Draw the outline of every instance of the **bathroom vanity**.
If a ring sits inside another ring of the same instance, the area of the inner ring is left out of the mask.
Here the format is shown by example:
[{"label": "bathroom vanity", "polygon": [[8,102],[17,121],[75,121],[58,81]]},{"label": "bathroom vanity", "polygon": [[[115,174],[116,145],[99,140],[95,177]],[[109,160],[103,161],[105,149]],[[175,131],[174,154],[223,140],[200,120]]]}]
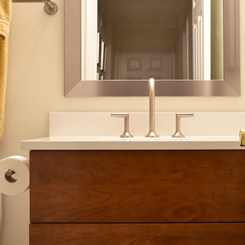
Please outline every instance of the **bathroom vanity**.
[{"label": "bathroom vanity", "polygon": [[[183,139],[175,139],[165,136],[155,139],[148,139],[138,136],[131,139],[121,139],[117,136],[66,136],[71,132],[65,132],[62,127],[69,121],[59,119],[59,115],[55,115],[60,123],[59,128],[51,126],[58,124],[50,122],[50,137],[39,139],[22,141],[22,148],[30,151],[30,245],[125,245],[164,245],[181,245],[185,244],[198,245],[208,244],[213,245],[244,245],[245,237],[245,151],[239,145],[238,136],[194,136]],[[91,124],[88,119],[91,114],[86,116],[86,123]],[[110,118],[112,125],[118,121]],[[54,135],[63,132],[63,136]],[[196,113],[196,121],[200,115]],[[183,127],[185,133],[187,128]]]},{"label": "bathroom vanity", "polygon": [[173,245],[184,244],[232,244],[243,245],[245,240],[245,167],[244,163],[245,151],[234,150],[228,151],[206,151],[202,150],[194,151],[154,151],[139,151],[97,150],[37,151],[30,151],[31,174],[30,197],[31,222],[30,229],[30,245],[37,245],[72,245],[140,244],[150,244],[155,245],[169,244]]}]

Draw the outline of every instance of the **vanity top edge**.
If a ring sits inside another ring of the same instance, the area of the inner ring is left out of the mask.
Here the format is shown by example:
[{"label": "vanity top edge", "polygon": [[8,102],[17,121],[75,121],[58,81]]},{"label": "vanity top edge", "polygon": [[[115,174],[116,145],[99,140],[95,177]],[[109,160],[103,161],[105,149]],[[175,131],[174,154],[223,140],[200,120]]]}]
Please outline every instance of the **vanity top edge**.
[{"label": "vanity top edge", "polygon": [[24,150],[230,150],[243,150],[244,148],[240,147],[239,140],[238,136],[203,136],[199,137],[195,136],[190,136],[185,138],[179,139],[172,138],[169,136],[162,136],[158,138],[148,138],[142,137],[126,138],[122,138],[114,136],[98,136],[100,137],[92,136],[77,136],[67,137],[58,136],[54,137],[49,137],[26,140],[21,141],[21,149]]}]

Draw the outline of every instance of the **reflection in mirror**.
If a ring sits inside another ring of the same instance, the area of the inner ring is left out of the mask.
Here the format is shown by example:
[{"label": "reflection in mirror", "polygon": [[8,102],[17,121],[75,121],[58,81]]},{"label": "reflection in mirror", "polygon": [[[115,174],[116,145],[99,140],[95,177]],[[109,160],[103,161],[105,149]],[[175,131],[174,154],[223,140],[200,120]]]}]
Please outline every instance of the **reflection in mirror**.
[{"label": "reflection in mirror", "polygon": [[[148,79],[152,77],[156,79],[191,79],[200,80],[223,79],[223,0],[144,0],[89,0],[90,3],[82,6],[85,10],[82,21],[83,34],[87,37],[86,44],[82,48],[82,55],[91,57],[90,59],[83,68],[82,73],[84,80],[109,80],[113,79],[126,80],[133,80]],[[90,43],[92,38],[97,38],[97,43]],[[91,60],[92,57],[96,56],[96,60]],[[84,61],[88,60],[83,56]],[[89,25],[86,29],[87,22]]]},{"label": "reflection in mirror", "polygon": [[64,0],[65,4],[65,97],[121,96],[148,96],[148,78],[153,77],[156,81],[156,96],[240,96],[240,0],[71,0]]}]

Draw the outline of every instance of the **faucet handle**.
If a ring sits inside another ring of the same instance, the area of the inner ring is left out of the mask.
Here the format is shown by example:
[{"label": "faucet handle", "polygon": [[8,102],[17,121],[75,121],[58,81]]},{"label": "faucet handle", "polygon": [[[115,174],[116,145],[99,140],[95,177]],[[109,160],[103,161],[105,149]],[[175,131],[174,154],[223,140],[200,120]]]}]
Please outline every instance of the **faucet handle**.
[{"label": "faucet handle", "polygon": [[122,135],[119,137],[124,138],[130,138],[134,136],[129,132],[129,113],[111,113],[111,117],[114,118],[124,118],[124,131]]},{"label": "faucet handle", "polygon": [[183,138],[186,136],[182,134],[181,131],[181,124],[180,122],[182,117],[194,117],[194,113],[176,113],[176,131],[171,137],[179,138]]}]

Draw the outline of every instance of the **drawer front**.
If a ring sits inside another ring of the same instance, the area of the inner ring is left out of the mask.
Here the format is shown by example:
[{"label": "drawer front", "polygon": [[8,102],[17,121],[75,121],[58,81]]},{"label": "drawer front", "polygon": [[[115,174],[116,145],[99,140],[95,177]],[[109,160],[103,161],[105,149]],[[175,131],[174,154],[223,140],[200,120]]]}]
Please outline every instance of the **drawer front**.
[{"label": "drawer front", "polygon": [[102,224],[99,225],[95,224],[88,225],[76,224],[72,225],[60,224],[35,224],[30,226],[30,245],[110,245],[114,244],[119,245],[165,245],[182,245],[186,244],[191,245],[245,245],[245,224],[171,224],[166,225],[154,224],[142,225],[117,224],[119,225],[112,224],[108,225]]},{"label": "drawer front", "polygon": [[146,222],[245,222],[245,151],[32,151],[30,156],[31,168],[30,200],[31,222],[76,222],[80,223],[87,222]]}]

